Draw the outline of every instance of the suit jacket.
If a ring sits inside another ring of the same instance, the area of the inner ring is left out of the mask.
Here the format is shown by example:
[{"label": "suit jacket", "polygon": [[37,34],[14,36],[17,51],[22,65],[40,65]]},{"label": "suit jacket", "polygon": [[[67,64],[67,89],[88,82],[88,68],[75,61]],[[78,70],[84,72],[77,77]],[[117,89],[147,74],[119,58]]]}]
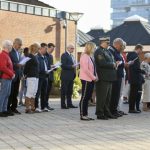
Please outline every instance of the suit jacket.
[{"label": "suit jacket", "polygon": [[138,57],[138,59],[134,61],[134,64],[130,65],[129,68],[129,83],[134,84],[142,84],[144,81],[144,79],[142,75],[142,74],[146,73],[142,70],[141,71],[140,65],[140,63],[141,65],[140,60],[137,53],[135,52],[130,52],[129,54],[128,52],[127,59],[128,63],[129,61],[133,61],[134,59]]},{"label": "suit jacket", "polygon": [[88,57],[88,55],[84,53],[84,55],[83,53],[80,59],[80,72],[79,76],[81,80],[89,81],[90,82],[95,80],[96,79],[96,75],[94,75],[94,70],[95,72],[94,66],[95,68],[94,64],[91,59],[89,55]]},{"label": "suit jacket", "polygon": [[109,50],[112,54],[114,57],[115,61],[122,61],[122,63],[118,66],[117,71],[117,78],[119,79],[124,77],[124,61],[122,57],[120,52],[118,52],[116,48],[112,46],[109,48]]},{"label": "suit jacket", "polygon": [[99,48],[95,51],[94,57],[95,59],[96,69],[98,76],[99,80],[111,82],[111,81],[115,81],[116,79],[116,69],[114,68],[114,64],[115,62],[113,57],[109,50],[105,49],[101,47]]},{"label": "suit jacket", "polygon": [[47,58],[45,55],[43,59],[42,55],[39,53],[36,55],[38,62],[39,69],[38,67],[39,73],[39,78],[47,78],[48,76],[48,75],[45,70],[45,66],[44,61],[44,59],[48,70],[48,63]]},{"label": "suit jacket", "polygon": [[61,64],[62,62],[61,69],[62,67],[61,76],[61,80],[74,80],[76,75],[75,73],[75,69],[72,67],[74,64],[74,63],[70,55],[66,52],[62,54],[61,59]]},{"label": "suit jacket", "polygon": [[[51,69],[51,65],[53,65],[53,55],[46,53],[46,55],[48,63],[48,70],[50,70]],[[51,71],[49,74],[49,79],[50,81],[54,81],[54,71]]]},{"label": "suit jacket", "polygon": [[13,79],[14,83],[17,79],[18,77],[20,79],[22,75],[23,71],[22,73],[22,68],[21,67],[17,67],[17,63],[18,65],[21,59],[21,54],[19,53],[18,52],[19,56],[19,60],[18,58],[15,50],[14,47],[10,53],[9,53],[11,60],[13,64],[13,69],[15,72],[15,78]]}]

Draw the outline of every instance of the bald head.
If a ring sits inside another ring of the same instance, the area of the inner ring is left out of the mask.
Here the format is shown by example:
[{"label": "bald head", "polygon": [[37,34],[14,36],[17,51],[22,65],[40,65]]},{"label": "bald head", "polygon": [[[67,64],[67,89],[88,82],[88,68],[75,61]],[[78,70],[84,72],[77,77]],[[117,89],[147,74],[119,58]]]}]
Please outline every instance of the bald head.
[{"label": "bald head", "polygon": [[73,53],[75,48],[74,49],[74,45],[73,44],[69,44],[67,47],[67,51],[71,53]]}]

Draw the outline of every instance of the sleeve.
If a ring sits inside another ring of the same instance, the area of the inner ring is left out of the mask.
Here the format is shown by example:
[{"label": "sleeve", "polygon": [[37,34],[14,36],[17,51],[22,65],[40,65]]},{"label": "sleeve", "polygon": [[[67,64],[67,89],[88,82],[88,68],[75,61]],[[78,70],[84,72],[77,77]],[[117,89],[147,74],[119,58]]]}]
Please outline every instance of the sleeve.
[{"label": "sleeve", "polygon": [[81,55],[80,64],[80,69],[81,67],[86,74],[88,76],[93,80],[94,80],[97,78],[93,75],[95,74],[91,74],[93,73],[89,70],[89,58],[84,55],[82,57]]},{"label": "sleeve", "polygon": [[114,63],[112,62],[107,62],[103,54],[101,53],[95,53],[95,59],[97,63],[97,64],[99,67],[104,68],[113,69],[114,67]]},{"label": "sleeve", "polygon": [[67,61],[66,56],[64,54],[61,56],[61,60],[62,66],[61,64],[62,69],[67,70],[73,70],[73,69],[72,65],[68,64]]},{"label": "sleeve", "polygon": [[14,74],[13,70],[9,69],[7,66],[8,59],[4,58],[6,57],[1,57],[0,60],[1,58],[0,64],[0,68],[1,72],[6,74],[11,78],[12,78]]}]

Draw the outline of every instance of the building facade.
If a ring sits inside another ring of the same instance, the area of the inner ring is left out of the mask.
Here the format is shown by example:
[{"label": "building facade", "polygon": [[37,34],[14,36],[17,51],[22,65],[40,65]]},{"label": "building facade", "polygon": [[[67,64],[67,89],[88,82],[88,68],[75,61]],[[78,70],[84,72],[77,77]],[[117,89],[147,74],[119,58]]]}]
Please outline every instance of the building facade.
[{"label": "building facade", "polygon": [[113,10],[112,15],[111,13],[111,18],[113,22],[113,26],[112,26],[113,28],[123,23],[124,19],[131,16],[135,15],[139,15],[139,16],[143,17],[149,21],[150,21],[150,0],[111,0],[111,7]]},{"label": "building facade", "polygon": [[[22,0],[24,1],[18,0],[9,0],[11,1],[4,0],[0,0],[0,48],[1,46],[2,41],[8,39],[13,40],[18,37],[22,38],[23,42],[23,47],[28,46],[34,43],[35,42],[40,42],[38,43],[44,42],[48,43],[51,42],[55,44],[56,46],[55,54],[54,54],[57,59],[59,59],[61,54],[65,51],[65,46],[66,42],[65,42],[67,39],[67,43],[71,43],[75,44],[76,30],[76,26],[75,21],[71,19],[70,13],[66,12],[65,13],[65,18],[64,16],[64,12],[58,10],[50,6],[40,2],[37,0]],[[64,28],[64,23],[63,25],[62,17],[67,23],[67,27]],[[37,2],[35,3],[30,3],[32,2]]]}]

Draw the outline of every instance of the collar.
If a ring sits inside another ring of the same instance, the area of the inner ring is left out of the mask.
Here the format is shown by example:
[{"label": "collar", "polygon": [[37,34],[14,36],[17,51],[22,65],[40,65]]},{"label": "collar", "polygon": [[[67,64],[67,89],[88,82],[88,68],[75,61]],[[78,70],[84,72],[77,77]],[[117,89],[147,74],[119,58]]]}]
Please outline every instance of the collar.
[{"label": "collar", "polygon": [[4,50],[2,50],[2,52],[8,55],[9,55],[9,52],[8,52]]},{"label": "collar", "polygon": [[71,54],[69,51],[66,51],[70,56]]}]

